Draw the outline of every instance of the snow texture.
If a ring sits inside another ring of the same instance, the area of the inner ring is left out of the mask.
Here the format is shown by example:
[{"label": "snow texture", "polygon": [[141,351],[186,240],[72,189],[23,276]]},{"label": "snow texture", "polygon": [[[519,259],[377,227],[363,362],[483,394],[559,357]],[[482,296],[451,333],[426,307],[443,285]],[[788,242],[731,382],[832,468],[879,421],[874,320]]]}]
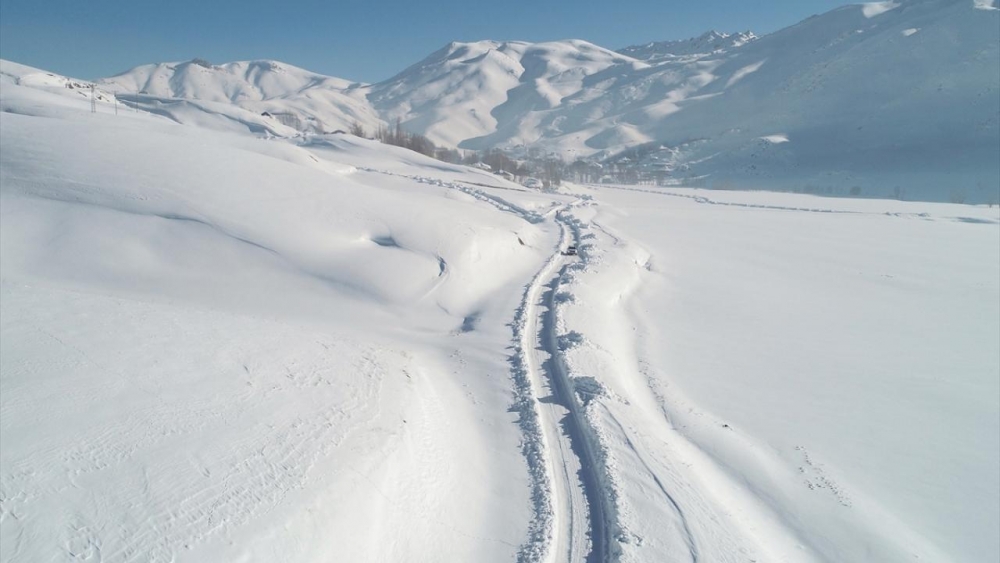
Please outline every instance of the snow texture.
[{"label": "snow texture", "polygon": [[[891,180],[901,193],[933,195],[981,180],[986,199],[997,167],[996,10],[984,2],[917,0],[844,7],[765,37],[711,35],[697,41],[614,52],[582,41],[453,43],[389,82],[359,86],[274,62],[153,64],[95,84],[2,60],[0,73],[0,561],[487,561],[552,562],[771,561],[988,562],[1000,560],[1000,207],[983,205],[809,196],[769,192],[831,169],[867,191]],[[708,184],[746,179],[734,189],[568,184],[547,193],[524,188],[481,169],[440,162],[409,151],[330,130],[356,122],[371,127],[398,118],[443,142],[488,146],[516,142],[586,153],[680,135],[677,168]]]}]

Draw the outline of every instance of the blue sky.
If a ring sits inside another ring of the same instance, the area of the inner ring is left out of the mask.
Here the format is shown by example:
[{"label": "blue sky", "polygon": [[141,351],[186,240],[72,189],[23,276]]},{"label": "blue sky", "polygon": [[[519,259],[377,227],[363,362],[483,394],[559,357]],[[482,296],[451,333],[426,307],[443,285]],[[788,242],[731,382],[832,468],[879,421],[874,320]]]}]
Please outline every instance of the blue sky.
[{"label": "blue sky", "polygon": [[256,0],[184,0],[121,2],[74,0],[3,0],[0,4],[0,57],[79,78],[110,76],[144,63],[204,58],[216,63],[252,59],[276,59],[320,73],[368,82],[386,79],[452,40],[468,41],[482,39],[541,41],[573,38],[584,39],[612,49],[651,41],[687,38],[711,29],[730,31],[750,29],[759,34],[770,32],[846,3],[841,0],[778,0],[763,2],[740,0],[642,0],[614,2],[610,0],[508,0],[493,2],[470,2],[466,0],[309,1],[283,2]]}]

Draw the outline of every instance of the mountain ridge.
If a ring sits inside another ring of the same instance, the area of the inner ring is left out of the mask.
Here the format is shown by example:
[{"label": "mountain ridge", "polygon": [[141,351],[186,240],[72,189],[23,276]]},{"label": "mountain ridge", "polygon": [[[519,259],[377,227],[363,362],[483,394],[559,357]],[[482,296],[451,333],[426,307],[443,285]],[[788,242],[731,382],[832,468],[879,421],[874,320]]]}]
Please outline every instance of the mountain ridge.
[{"label": "mountain ridge", "polygon": [[709,32],[688,40],[656,42],[613,51],[583,40],[540,42],[486,40],[449,43],[391,78],[369,85],[322,75],[276,61],[247,61],[215,65],[202,61],[145,65],[99,82],[105,88],[136,92],[140,102],[180,100],[211,114],[224,104],[238,108],[241,122],[256,121],[263,113],[272,119],[250,128],[281,135],[273,121],[302,133],[327,133],[357,126],[368,131],[397,124],[442,146],[472,150],[503,149],[516,154],[531,150],[571,161],[581,158],[604,161],[626,151],[642,150],[646,170],[667,183],[848,193],[944,198],[939,184],[959,182],[969,198],[990,199],[1000,178],[995,156],[1000,147],[1000,11],[985,0],[906,0],[843,6],[769,34]]}]

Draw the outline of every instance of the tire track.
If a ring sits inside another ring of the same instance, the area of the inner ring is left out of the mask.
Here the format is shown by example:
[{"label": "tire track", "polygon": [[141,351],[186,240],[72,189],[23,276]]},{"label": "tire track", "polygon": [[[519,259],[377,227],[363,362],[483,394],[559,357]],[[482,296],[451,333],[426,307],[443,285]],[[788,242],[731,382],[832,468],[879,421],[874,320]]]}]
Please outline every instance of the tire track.
[{"label": "tire track", "polygon": [[549,210],[543,214],[523,208],[509,201],[468,185],[422,176],[403,175],[377,169],[361,168],[367,172],[403,177],[418,182],[460,191],[503,212],[512,214],[530,223],[538,224],[553,220],[560,230],[559,245],[527,286],[513,321],[513,353],[508,359],[514,385],[514,403],[511,410],[518,414],[523,437],[522,448],[532,484],[533,515],[526,542],[520,547],[517,558],[518,563],[535,563],[560,561],[598,563],[611,562],[616,554],[611,534],[615,526],[613,509],[606,493],[601,445],[577,397],[560,349],[556,324],[556,296],[558,288],[570,268],[586,257],[567,256],[562,251],[570,245],[580,246],[581,237],[578,221],[561,213],[584,200],[579,200]]},{"label": "tire track", "polygon": [[[599,444],[592,438],[593,432],[575,392],[560,350],[556,322],[556,294],[563,278],[579,259],[556,251],[527,288],[522,306],[522,328],[517,335],[517,352],[524,357],[521,363],[537,408],[539,437],[544,452],[545,474],[549,481],[551,521],[549,543],[543,560],[600,563],[613,560],[612,515],[604,488]],[[560,229],[560,249],[579,244],[579,233],[560,212],[555,219]]]}]

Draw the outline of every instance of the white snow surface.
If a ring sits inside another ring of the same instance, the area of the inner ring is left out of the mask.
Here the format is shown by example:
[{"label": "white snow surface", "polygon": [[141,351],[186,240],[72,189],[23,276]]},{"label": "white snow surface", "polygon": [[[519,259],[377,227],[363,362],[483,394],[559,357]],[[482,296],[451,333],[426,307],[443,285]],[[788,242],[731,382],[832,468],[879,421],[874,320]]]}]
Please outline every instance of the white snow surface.
[{"label": "white snow surface", "polygon": [[585,343],[569,350],[567,362],[574,377],[592,378],[601,398],[588,405],[619,477],[618,511],[625,536],[622,561],[993,561],[1000,555],[1000,473],[1000,214],[995,208],[822,198],[812,196],[625,187],[589,188],[595,202],[586,216],[581,212],[586,268],[568,277],[560,290],[574,297],[561,311],[561,329]]},{"label": "white snow surface", "polygon": [[[0,65],[0,561],[559,561],[990,562],[1000,559],[1000,214],[997,206],[828,198],[741,190],[567,185],[557,194],[527,190],[480,169],[451,165],[354,136],[304,131],[270,119],[230,98],[255,65],[188,68],[189,88],[204,87],[203,100],[150,91],[115,111],[114,81],[96,85],[97,113],[91,113],[90,83],[3,61]],[[533,105],[551,107],[596,79],[654,67],[587,43],[452,45],[429,60],[475,82],[465,63],[533,73]],[[786,56],[774,49],[739,61],[699,60],[691,92],[765,59],[731,88],[750,88]],[[779,151],[810,144],[810,131],[779,121],[735,134]],[[855,24],[865,16],[855,5],[739,47],[754,50],[774,36],[819,33],[811,22],[837,16]],[[872,24],[943,5],[963,22],[970,5],[924,1],[871,17]],[[257,73],[246,98],[272,99],[303,74],[263,79]],[[911,42],[943,34],[934,12],[915,37],[901,38],[913,17],[890,28],[894,40]],[[434,98],[432,81],[413,72],[414,89]],[[575,51],[586,53],[581,67],[558,65]],[[452,101],[475,105],[476,97],[463,90]],[[639,123],[621,135],[644,136]]]},{"label": "white snow surface", "polygon": [[[325,151],[174,123],[149,113],[89,113],[89,101],[66,89],[55,92],[3,83],[0,129],[2,352],[0,356],[0,561],[64,559],[134,561],[510,560],[523,542],[532,515],[529,478],[519,446],[522,436],[510,407],[506,325],[520,297],[521,280],[539,266],[549,237],[543,229],[512,213],[503,213],[458,189],[324,160]],[[440,163],[359,140],[337,149],[361,166],[374,151],[383,165],[431,177]],[[463,180],[480,181],[482,174],[452,172]]]}]

